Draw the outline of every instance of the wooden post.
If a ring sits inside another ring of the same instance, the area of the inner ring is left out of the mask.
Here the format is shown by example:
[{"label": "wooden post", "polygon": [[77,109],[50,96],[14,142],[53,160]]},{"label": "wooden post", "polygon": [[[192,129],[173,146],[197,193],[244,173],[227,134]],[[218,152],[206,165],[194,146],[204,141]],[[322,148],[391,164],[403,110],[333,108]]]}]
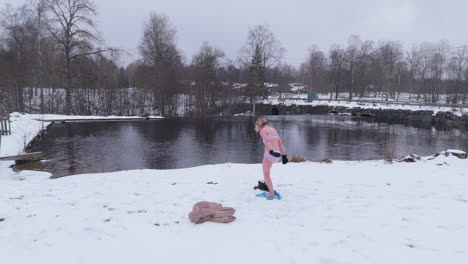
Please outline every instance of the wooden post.
[{"label": "wooden post", "polygon": [[3,135],[10,135],[11,133],[11,122],[9,116],[7,117],[0,117],[0,134]]}]

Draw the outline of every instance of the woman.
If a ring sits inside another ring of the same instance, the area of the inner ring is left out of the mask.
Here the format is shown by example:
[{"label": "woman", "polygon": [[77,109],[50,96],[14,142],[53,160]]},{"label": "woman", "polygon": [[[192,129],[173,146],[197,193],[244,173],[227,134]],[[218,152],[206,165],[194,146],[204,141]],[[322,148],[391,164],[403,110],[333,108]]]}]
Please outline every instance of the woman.
[{"label": "woman", "polygon": [[263,170],[265,182],[268,187],[269,193],[263,195],[268,198],[273,199],[276,197],[273,186],[270,174],[271,168],[273,164],[282,161],[285,165],[288,161],[287,156],[284,147],[283,143],[276,130],[272,127],[268,126],[268,121],[264,118],[259,118],[255,124],[255,129],[262,137],[265,147],[264,155],[263,160]]}]

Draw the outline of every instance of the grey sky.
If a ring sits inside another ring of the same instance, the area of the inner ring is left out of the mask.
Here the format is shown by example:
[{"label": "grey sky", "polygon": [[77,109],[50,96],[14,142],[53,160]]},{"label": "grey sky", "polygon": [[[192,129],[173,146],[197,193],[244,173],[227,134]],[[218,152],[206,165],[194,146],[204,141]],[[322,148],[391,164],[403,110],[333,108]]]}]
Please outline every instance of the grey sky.
[{"label": "grey sky", "polygon": [[[204,40],[223,50],[230,59],[236,59],[240,48],[245,41],[248,28],[257,24],[268,24],[287,51],[284,61],[296,65],[302,62],[306,56],[308,47],[314,44],[326,51],[332,43],[346,44],[348,37],[352,34],[360,35],[361,39],[380,40],[399,40],[408,47],[415,43],[445,39],[456,45],[468,44],[468,31],[467,20],[468,1],[464,0],[382,0],[288,0],[197,0],[95,0],[99,13],[98,22],[108,45],[122,48],[133,54],[133,59],[138,58],[137,47],[142,34],[143,23],[150,10],[167,14],[177,29],[178,46],[189,62]],[[8,2],[17,4],[24,3],[24,0],[0,0],[0,5]]]}]

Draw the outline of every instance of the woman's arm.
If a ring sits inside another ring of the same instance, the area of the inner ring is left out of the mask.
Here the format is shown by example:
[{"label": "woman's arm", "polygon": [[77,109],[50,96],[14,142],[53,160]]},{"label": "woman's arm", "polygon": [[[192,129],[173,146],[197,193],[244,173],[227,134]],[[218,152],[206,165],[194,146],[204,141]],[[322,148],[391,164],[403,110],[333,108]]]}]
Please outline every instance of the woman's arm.
[{"label": "woman's arm", "polygon": [[281,153],[283,154],[281,155],[286,155],[286,152],[282,141],[281,138],[278,138],[278,141]]}]

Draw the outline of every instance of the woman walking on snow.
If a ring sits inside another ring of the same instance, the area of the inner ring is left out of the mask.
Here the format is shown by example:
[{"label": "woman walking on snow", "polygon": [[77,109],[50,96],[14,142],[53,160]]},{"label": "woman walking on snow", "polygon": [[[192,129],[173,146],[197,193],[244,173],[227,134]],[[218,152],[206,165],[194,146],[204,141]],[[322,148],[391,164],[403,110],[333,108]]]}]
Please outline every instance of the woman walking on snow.
[{"label": "woman walking on snow", "polygon": [[267,198],[274,199],[276,196],[270,174],[271,168],[273,164],[282,161],[283,164],[289,163],[286,154],[283,143],[276,130],[272,127],[268,126],[268,121],[264,118],[259,118],[255,124],[255,129],[262,137],[263,141],[265,145],[265,149],[263,159],[263,171],[265,182],[268,187],[269,193],[263,195]]}]

